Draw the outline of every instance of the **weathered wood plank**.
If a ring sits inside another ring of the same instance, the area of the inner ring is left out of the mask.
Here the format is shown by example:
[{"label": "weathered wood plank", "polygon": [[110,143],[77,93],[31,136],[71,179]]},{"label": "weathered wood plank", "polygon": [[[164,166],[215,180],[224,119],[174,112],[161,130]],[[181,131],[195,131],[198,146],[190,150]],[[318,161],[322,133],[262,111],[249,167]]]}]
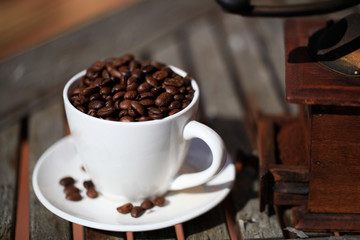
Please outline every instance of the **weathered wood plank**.
[{"label": "weathered wood plank", "polygon": [[284,110],[280,102],[275,93],[271,82],[269,70],[264,62],[262,55],[266,53],[266,52],[259,43],[259,36],[257,32],[252,29],[250,24],[253,19],[247,19],[232,15],[224,15],[224,21],[225,29],[227,33],[230,47],[233,52],[235,61],[238,67],[240,79],[239,78],[240,83],[247,95],[248,100],[254,112],[260,111],[261,113],[268,114],[278,114],[283,113]]},{"label": "weathered wood plank", "polygon": [[20,133],[21,127],[20,123],[16,123],[8,128],[1,129],[0,134],[0,200],[1,212],[0,239],[14,239],[15,235],[16,202],[17,192],[17,178],[19,154],[18,154],[20,146]]},{"label": "weathered wood plank", "polygon": [[255,198],[248,201],[247,203],[241,211],[237,213],[237,219],[240,230],[241,235],[241,239],[267,238],[269,239],[283,238],[282,232],[279,224],[277,218],[277,216],[273,214],[269,217],[266,209],[264,212],[258,212],[259,200]]},{"label": "weathered wood plank", "polygon": [[89,240],[123,240],[127,238],[125,236],[126,234],[122,232],[113,232],[100,230],[89,228],[84,228],[84,239]]},{"label": "weathered wood plank", "polygon": [[157,230],[142,232],[135,232],[133,233],[134,237],[134,239],[158,239],[169,240],[173,240],[177,239],[176,237],[176,233],[174,227],[170,227],[166,228]]},{"label": "weathered wood plank", "polygon": [[62,102],[59,98],[56,104],[51,105],[41,111],[34,112],[29,119],[29,173],[30,195],[29,203],[30,211],[30,234],[29,232],[30,239],[44,239],[51,238],[58,236],[64,239],[72,239],[71,223],[58,217],[46,209],[40,202],[34,194],[31,182],[33,170],[37,161],[43,152],[51,145],[65,135],[65,120]]},{"label": "weathered wood plank", "polygon": [[215,239],[213,240],[221,239],[225,240],[230,238],[227,228],[226,223],[224,212],[220,204],[218,206],[206,213],[198,217],[183,224],[184,232],[186,239],[191,240],[196,240]]},{"label": "weathered wood plank", "polygon": [[[233,138],[231,142],[229,138],[223,135],[229,136],[225,127],[220,123],[223,121],[236,121],[241,119],[242,115],[241,107],[231,86],[229,76],[221,59],[221,54],[213,35],[212,28],[206,18],[204,18],[192,23],[187,29],[184,35],[188,37],[183,39],[184,43],[184,49],[188,51],[187,55],[182,55],[184,62],[191,62],[190,73],[198,82],[201,90],[201,104],[203,111],[205,121],[216,131],[222,136],[227,146],[230,153],[234,153],[239,143],[242,139],[242,135],[235,136],[231,134]],[[194,219],[183,224],[184,233],[187,239],[230,239],[227,227],[224,213],[220,205],[217,207],[202,215]],[[231,131],[238,133],[239,128],[236,126]]]},{"label": "weathered wood plank", "polygon": [[160,0],[142,1],[93,23],[79,30],[71,32],[53,41],[15,57],[0,63],[0,100],[9,102],[0,106],[0,123],[7,122],[25,115],[40,102],[47,98],[51,98],[55,95],[59,95],[66,80],[95,61],[106,58],[113,55],[118,56],[126,52],[132,52],[136,49],[158,39],[179,26],[215,6],[215,3],[211,4],[205,0],[194,1],[190,0],[178,0],[174,1]]},{"label": "weathered wood plank", "polygon": [[204,114],[207,119],[207,123],[219,133],[223,138],[230,154],[234,155],[239,146],[245,146],[250,149],[248,141],[244,141],[244,132],[241,122],[244,116],[244,112],[234,91],[230,78],[229,73],[222,59],[220,50],[215,39],[214,33],[212,30],[213,26],[208,24],[207,19],[204,18],[192,24],[187,33],[190,54],[193,64],[193,73],[191,73],[199,83],[201,92],[201,105],[204,111]]}]

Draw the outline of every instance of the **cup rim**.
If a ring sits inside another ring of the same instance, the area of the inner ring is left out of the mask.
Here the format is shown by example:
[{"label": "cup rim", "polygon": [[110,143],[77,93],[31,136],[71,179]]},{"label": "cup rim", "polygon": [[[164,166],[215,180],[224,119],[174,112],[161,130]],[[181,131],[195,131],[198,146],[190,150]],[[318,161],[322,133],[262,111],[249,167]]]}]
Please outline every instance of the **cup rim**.
[{"label": "cup rim", "polygon": [[[76,74],[68,80],[63,89],[63,97],[64,103],[68,108],[70,110],[83,117],[84,117],[90,121],[96,121],[94,122],[100,121],[104,124],[127,125],[131,126],[138,125],[149,125],[158,124],[164,122],[171,121],[185,114],[193,108],[199,100],[199,87],[195,79],[191,78],[191,84],[194,90],[195,90],[193,98],[188,106],[180,111],[170,116],[167,116],[161,119],[150,120],[146,121],[134,122],[124,122],[108,120],[103,119],[91,116],[76,109],[71,103],[69,99],[69,89],[75,82],[80,80],[80,78],[86,74],[86,70],[82,70]],[[183,77],[184,77],[188,74],[186,72],[178,68],[171,65],[168,65],[173,71]]]}]

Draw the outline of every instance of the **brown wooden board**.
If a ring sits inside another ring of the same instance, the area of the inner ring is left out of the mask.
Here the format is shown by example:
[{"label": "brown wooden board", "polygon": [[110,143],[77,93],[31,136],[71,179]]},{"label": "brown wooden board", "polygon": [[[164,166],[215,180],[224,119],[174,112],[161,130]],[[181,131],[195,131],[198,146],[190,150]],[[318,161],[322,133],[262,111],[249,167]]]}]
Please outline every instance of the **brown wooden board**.
[{"label": "brown wooden board", "polygon": [[310,57],[307,51],[308,40],[310,36],[320,29],[326,26],[325,20],[301,19],[291,19],[286,22],[285,27],[286,65],[286,98],[289,103],[307,104],[340,105],[360,106],[360,89],[359,78],[346,76],[335,72],[313,61]]},{"label": "brown wooden board", "polygon": [[95,61],[104,59],[110,56],[120,56],[125,53],[132,52],[141,47],[166,35],[172,30],[191,20],[216,5],[205,0],[194,1],[188,0],[169,1],[165,0],[156,0],[152,1],[142,1],[107,16],[82,28],[65,34],[57,39],[0,63],[0,101],[8,103],[0,105],[0,125],[22,117],[28,114],[31,109],[37,107],[39,103],[60,95],[65,82],[72,76],[85,68]]},{"label": "brown wooden board", "polygon": [[344,114],[333,114],[326,112],[312,115],[312,139],[311,164],[310,189],[308,207],[310,212],[345,213],[360,213],[360,186],[356,183],[360,182],[360,165],[359,161],[360,157],[360,115],[355,114],[351,115]]},{"label": "brown wooden board", "polygon": [[360,232],[360,214],[335,214],[327,213],[329,214],[323,213],[324,214],[318,213],[311,213],[307,211],[304,207],[294,207],[292,210],[294,218],[295,226],[297,228],[306,231],[339,231],[346,232],[355,231]]},{"label": "brown wooden board", "polygon": [[16,207],[17,191],[17,185],[19,161],[19,155],[21,131],[21,123],[16,123],[9,127],[5,129],[1,129],[0,134],[0,200],[1,212],[0,239],[14,239],[15,235]]},{"label": "brown wooden board", "polygon": [[65,119],[62,101],[59,99],[56,103],[49,106],[38,112],[34,112],[29,119],[29,177],[30,193],[29,197],[30,219],[30,234],[29,232],[30,239],[43,239],[47,236],[51,238],[57,236],[61,236],[62,239],[72,239],[71,223],[55,215],[44,207],[37,198],[34,193],[32,186],[32,174],[36,163],[45,150],[59,139],[65,135]]}]

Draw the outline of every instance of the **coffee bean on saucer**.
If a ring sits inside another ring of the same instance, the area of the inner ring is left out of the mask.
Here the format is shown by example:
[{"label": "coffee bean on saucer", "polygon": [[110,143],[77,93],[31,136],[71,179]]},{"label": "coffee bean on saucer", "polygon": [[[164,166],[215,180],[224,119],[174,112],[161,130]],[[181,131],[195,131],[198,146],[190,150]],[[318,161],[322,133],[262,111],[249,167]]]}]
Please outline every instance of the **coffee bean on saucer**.
[{"label": "coffee bean on saucer", "polygon": [[132,210],[133,206],[131,203],[127,203],[117,208],[117,210],[119,213],[126,214],[130,212]]},{"label": "coffee bean on saucer", "polygon": [[59,183],[61,183],[59,184],[65,187],[71,185],[72,185],[76,182],[75,181],[72,177],[65,177],[61,179]]},{"label": "coffee bean on saucer", "polygon": [[153,199],[153,201],[154,205],[156,206],[160,206],[160,207],[165,205],[165,198],[160,196],[156,197]]},{"label": "coffee bean on saucer", "polygon": [[63,191],[67,196],[69,194],[75,192],[79,193],[80,191],[81,190],[73,185],[68,185],[70,186],[66,186]]},{"label": "coffee bean on saucer", "polygon": [[97,198],[98,197],[98,193],[94,188],[90,188],[86,191],[88,192],[86,193],[89,198]]},{"label": "coffee bean on saucer", "polygon": [[90,180],[86,181],[85,182],[84,180],[83,185],[86,189],[95,188],[95,187],[92,181]]},{"label": "coffee bean on saucer", "polygon": [[154,205],[153,202],[149,201],[151,200],[146,199],[141,203],[141,207],[145,210],[153,208]]},{"label": "coffee bean on saucer", "polygon": [[66,195],[66,199],[72,201],[79,201],[83,198],[82,197],[79,192],[72,192]]},{"label": "coffee bean on saucer", "polygon": [[144,212],[144,209],[142,207],[136,206],[132,208],[131,211],[131,215],[132,217],[136,218],[140,217]]}]

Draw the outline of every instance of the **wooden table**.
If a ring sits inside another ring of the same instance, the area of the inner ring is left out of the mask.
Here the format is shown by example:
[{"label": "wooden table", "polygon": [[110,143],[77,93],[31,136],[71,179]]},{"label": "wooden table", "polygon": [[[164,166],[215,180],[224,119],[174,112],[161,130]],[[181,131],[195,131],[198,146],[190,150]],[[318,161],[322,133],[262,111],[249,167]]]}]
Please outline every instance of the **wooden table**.
[{"label": "wooden table", "polygon": [[[247,18],[223,13],[219,6],[212,1],[196,0],[153,0],[139,2],[124,9],[119,10],[72,31],[54,40],[16,56],[3,60],[0,64],[0,162],[0,196],[1,216],[0,239],[55,239],[115,239],[237,239],[297,237],[282,228],[291,226],[291,221],[279,222],[271,207],[260,213],[257,191],[258,166],[257,151],[257,121],[264,115],[297,114],[296,106],[286,104],[284,94],[285,70],[282,19]],[[68,133],[61,95],[64,84],[71,76],[90,65],[94,61],[112,56],[118,56],[130,52],[140,59],[154,59],[182,68],[198,80],[202,93],[199,120],[216,130],[223,138],[237,170],[236,180],[232,191],[224,201],[206,213],[189,221],[164,229],[142,232],[109,232],[80,226],[59,218],[44,207],[34,194],[31,183],[33,169],[41,154],[50,146]],[[309,236],[326,239],[335,235],[335,239],[356,238],[345,233],[305,233]],[[338,13],[331,17],[343,17],[348,11]]]}]

